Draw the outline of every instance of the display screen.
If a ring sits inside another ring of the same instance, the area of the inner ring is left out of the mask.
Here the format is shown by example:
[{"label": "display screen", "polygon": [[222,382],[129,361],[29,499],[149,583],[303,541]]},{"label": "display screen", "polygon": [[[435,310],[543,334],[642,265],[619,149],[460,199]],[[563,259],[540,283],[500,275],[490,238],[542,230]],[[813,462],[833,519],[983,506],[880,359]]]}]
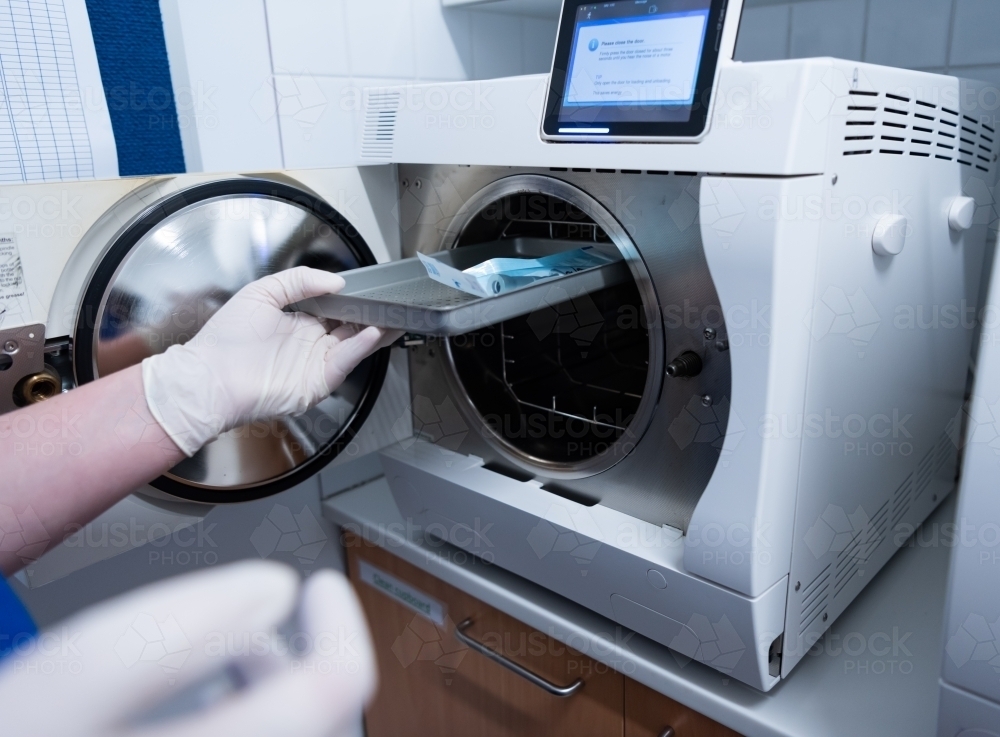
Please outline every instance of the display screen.
[{"label": "display screen", "polygon": [[544,125],[545,135],[571,138],[575,136],[642,137],[696,136],[704,130],[717,57],[726,0],[628,0],[595,4],[568,0],[564,6]]}]

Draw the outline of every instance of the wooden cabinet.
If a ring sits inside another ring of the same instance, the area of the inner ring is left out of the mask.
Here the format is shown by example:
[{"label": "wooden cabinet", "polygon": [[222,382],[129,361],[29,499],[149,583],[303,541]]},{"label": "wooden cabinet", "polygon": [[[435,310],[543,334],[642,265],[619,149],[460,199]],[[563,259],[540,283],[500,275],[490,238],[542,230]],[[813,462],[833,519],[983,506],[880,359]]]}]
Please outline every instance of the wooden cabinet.
[{"label": "wooden cabinet", "polygon": [[[368,737],[403,737],[408,734],[438,737],[548,737],[621,736],[623,732],[623,676],[380,549],[361,544],[355,536],[346,539],[349,571],[367,613],[377,653],[380,678],[379,692],[366,714]],[[557,686],[567,686],[582,678],[584,686],[570,697],[553,697],[531,682],[457,641],[454,627],[468,618],[474,622],[465,632],[525,668]],[[402,602],[416,594],[443,606],[444,622],[441,627]],[[362,580],[361,565],[368,563],[368,578],[383,572],[382,581],[403,581],[417,591],[402,591],[395,597]]]},{"label": "wooden cabinet", "polygon": [[[410,735],[438,737],[658,737],[666,726],[673,726],[678,737],[732,737],[733,732],[648,689],[409,564],[384,549],[367,544],[352,534],[344,535],[349,573],[367,614],[377,654],[380,679],[379,690],[365,717],[368,737],[403,737]],[[556,687],[568,687],[581,680],[583,685],[569,697],[554,696],[526,678],[529,673]],[[522,676],[476,650],[476,641],[528,671]],[[467,645],[457,636],[456,627],[475,642]]]},{"label": "wooden cabinet", "polygon": [[[630,679],[626,679],[624,704],[625,708],[625,737],[658,737],[669,734],[673,737],[740,737],[739,734],[699,713]],[[668,733],[668,729],[673,729],[672,733]]]}]

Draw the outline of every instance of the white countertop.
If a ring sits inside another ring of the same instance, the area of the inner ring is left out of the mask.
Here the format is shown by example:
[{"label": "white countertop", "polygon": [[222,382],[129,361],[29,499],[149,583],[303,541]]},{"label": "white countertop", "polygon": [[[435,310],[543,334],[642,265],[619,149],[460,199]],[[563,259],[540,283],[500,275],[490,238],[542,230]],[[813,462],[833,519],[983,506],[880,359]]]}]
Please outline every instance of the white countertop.
[{"label": "white countertop", "polygon": [[953,520],[954,505],[951,497],[936,510],[906,548],[899,551],[789,676],[769,693],[759,692],[696,662],[691,662],[593,612],[505,570],[484,563],[445,543],[429,544],[418,529],[407,528],[384,478],[325,500],[324,516],[465,592],[748,737],[849,737],[900,735],[915,737],[935,735],[942,648],[941,631],[949,552],[941,526]]}]

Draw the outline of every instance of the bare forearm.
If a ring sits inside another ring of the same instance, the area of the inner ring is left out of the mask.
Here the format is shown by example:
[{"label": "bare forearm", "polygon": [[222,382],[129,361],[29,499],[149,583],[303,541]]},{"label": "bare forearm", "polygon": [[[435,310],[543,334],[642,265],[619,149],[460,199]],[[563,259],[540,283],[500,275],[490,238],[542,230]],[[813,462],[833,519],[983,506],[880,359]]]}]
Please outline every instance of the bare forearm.
[{"label": "bare forearm", "polygon": [[[137,488],[160,475],[185,457],[149,413],[143,391],[141,367],[136,365],[42,403],[0,416],[0,521],[7,530],[8,521],[24,531],[25,545],[15,550],[0,549],[0,569],[8,575],[61,540],[78,525],[83,525]],[[39,521],[45,532],[37,530]]]}]

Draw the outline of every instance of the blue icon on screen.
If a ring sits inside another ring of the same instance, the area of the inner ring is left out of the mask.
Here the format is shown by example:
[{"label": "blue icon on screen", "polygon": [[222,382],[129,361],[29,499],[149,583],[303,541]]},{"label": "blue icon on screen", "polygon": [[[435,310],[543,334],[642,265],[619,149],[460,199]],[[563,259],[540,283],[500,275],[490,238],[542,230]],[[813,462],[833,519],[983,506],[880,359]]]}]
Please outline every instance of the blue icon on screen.
[{"label": "blue icon on screen", "polygon": [[598,40],[597,39],[593,39],[589,42],[588,47],[590,51],[594,51],[598,48],[599,44]]}]

